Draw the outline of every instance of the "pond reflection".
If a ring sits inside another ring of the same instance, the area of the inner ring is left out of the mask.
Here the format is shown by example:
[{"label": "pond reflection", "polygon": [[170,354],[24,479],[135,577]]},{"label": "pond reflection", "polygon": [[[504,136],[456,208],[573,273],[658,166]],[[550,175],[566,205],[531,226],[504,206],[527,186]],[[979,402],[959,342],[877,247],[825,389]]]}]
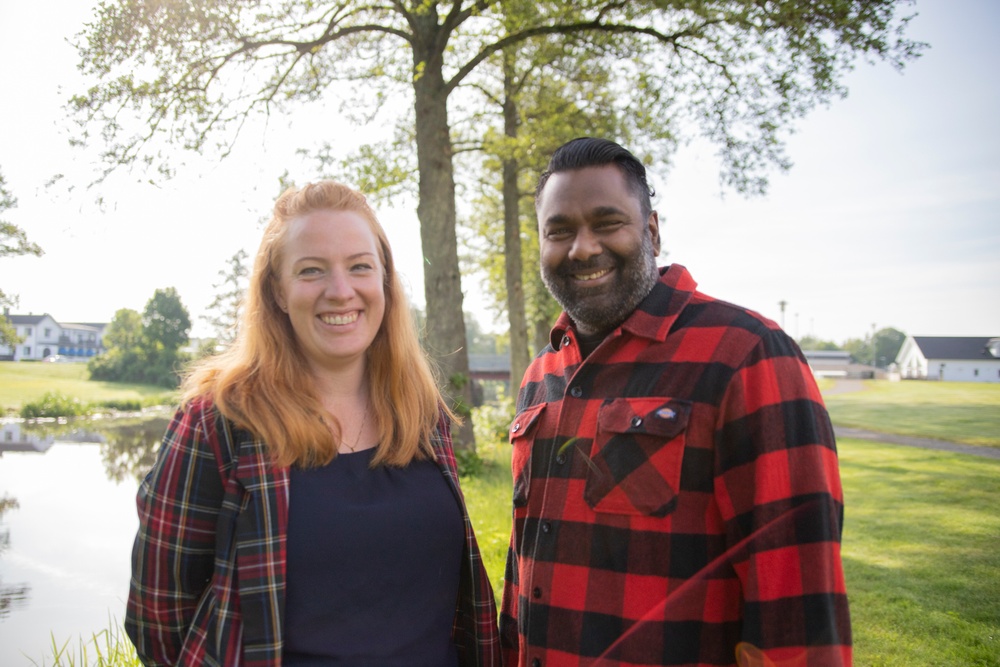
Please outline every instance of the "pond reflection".
[{"label": "pond reflection", "polygon": [[139,483],[152,466],[160,442],[169,423],[172,412],[161,409],[143,415],[122,417],[111,419],[94,419],[16,422],[3,424],[3,429],[0,433],[0,457],[4,451],[32,451],[43,452],[57,440],[61,442],[99,443],[108,479],[119,483],[129,478]]},{"label": "pond reflection", "polygon": [[10,420],[0,423],[0,665],[25,664],[28,658],[42,665],[52,643],[89,637],[122,618],[128,587],[131,545],[138,525],[134,499],[138,484],[152,464],[172,411],[162,410],[155,413],[108,419],[33,422]]},{"label": "pond reflection", "polygon": [[[0,577],[0,620],[10,613],[11,609],[26,600],[29,589],[28,585],[6,585]],[[5,495],[0,498],[0,525],[2,525],[4,515],[10,510],[18,507],[17,499]],[[3,527],[0,531],[0,559],[9,546],[10,542],[9,530]]]}]

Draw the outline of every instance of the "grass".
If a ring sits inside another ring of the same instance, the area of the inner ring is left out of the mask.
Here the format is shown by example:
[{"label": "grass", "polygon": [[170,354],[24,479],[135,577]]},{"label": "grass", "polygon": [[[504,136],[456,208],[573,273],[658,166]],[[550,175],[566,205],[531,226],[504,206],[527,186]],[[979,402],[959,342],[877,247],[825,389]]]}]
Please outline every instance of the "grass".
[{"label": "grass", "polygon": [[106,401],[139,401],[145,404],[162,403],[171,405],[174,401],[174,393],[159,386],[98,381],[89,380],[85,363],[6,362],[0,362],[0,412],[19,411],[24,404],[41,400],[46,393],[55,391],[86,403],[98,403]]},{"label": "grass", "polygon": [[914,381],[891,382],[885,381],[865,381],[863,391],[825,396],[825,401],[834,423],[841,426],[861,428],[879,432],[946,440],[967,444],[1000,448],[1000,383],[970,383]]},{"label": "grass", "polygon": [[846,510],[843,556],[852,616],[856,664],[888,667],[933,665],[1000,666],[1000,514],[1000,461],[956,454],[846,439],[839,443]]}]

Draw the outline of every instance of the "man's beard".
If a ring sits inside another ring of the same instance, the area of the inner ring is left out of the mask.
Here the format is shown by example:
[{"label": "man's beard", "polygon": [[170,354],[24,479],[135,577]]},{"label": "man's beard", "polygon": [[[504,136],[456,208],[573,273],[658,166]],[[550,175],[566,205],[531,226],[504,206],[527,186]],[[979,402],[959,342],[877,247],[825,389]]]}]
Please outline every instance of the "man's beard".
[{"label": "man's beard", "polygon": [[[541,270],[543,281],[550,292],[583,333],[608,333],[624,322],[653,288],[659,278],[652,242],[648,234],[644,234],[638,251],[630,256],[622,256],[607,251],[584,262],[567,260],[554,269],[543,264]],[[574,284],[573,274],[589,273],[614,267],[614,282],[598,288],[589,288]]]}]

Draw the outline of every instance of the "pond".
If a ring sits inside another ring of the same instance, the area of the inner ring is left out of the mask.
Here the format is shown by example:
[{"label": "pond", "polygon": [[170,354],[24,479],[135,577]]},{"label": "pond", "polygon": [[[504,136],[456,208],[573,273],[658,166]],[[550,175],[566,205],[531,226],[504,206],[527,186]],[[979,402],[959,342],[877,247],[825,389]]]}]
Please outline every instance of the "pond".
[{"label": "pond", "polygon": [[149,468],[169,415],[162,413],[141,418],[91,421],[81,424],[29,424],[13,420],[0,424],[0,665],[52,664],[52,640],[61,646],[68,641],[71,652],[76,655],[81,641],[123,620],[129,579],[131,546],[138,524],[134,500],[139,481]]}]

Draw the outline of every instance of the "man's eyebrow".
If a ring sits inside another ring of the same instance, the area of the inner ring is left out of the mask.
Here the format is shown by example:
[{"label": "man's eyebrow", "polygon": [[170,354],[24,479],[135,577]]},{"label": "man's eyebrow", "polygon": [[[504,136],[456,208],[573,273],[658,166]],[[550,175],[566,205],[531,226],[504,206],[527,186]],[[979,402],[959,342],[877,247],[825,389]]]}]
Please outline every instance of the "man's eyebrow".
[{"label": "man's eyebrow", "polygon": [[[587,212],[587,218],[600,218],[619,215],[627,215],[626,212],[614,206],[605,206],[596,207]],[[573,222],[572,216],[556,213],[551,216],[544,221],[545,226],[564,224]]]}]

